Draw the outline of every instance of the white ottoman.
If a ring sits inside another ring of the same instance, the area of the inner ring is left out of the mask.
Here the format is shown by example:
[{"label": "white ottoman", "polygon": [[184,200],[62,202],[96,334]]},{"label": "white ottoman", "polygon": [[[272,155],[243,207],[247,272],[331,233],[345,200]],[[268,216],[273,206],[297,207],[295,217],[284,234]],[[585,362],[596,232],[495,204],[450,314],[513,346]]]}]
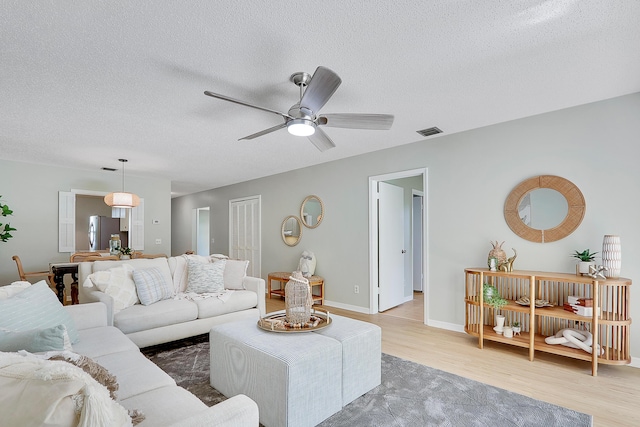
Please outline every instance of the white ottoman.
[{"label": "white ottoman", "polygon": [[342,409],[342,346],[340,342],[330,337],[314,333],[282,333],[268,332],[258,328],[256,320],[244,320],[215,326],[210,330],[210,384],[227,397],[245,393],[258,404],[260,422],[266,427],[313,427]]},{"label": "white ottoman", "polygon": [[373,324],[344,317],[330,314],[332,324],[313,333],[333,338],[342,344],[342,405],[345,406],[362,395],[381,384],[381,328]]}]

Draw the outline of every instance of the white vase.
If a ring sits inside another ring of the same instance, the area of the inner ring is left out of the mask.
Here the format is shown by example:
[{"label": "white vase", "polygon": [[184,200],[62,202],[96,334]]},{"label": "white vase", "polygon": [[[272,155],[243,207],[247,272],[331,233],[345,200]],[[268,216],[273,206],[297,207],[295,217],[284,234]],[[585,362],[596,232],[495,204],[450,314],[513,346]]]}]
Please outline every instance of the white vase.
[{"label": "white vase", "polygon": [[496,330],[500,331],[503,330],[505,321],[505,316],[501,315],[496,315]]},{"label": "white vase", "polygon": [[603,239],[603,247],[601,252],[603,265],[607,269],[603,272],[606,278],[616,278],[620,277],[621,265],[621,246],[620,237],[616,235],[605,235]]}]

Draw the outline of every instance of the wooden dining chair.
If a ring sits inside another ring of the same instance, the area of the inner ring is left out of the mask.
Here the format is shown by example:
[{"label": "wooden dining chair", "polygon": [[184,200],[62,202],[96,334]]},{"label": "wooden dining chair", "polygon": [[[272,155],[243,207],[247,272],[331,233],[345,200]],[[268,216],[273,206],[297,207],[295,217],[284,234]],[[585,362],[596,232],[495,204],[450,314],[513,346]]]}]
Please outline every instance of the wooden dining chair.
[{"label": "wooden dining chair", "polygon": [[80,252],[73,253],[70,257],[70,262],[80,262],[84,260],[88,257],[95,256],[100,256],[100,252],[93,252],[89,251],[85,252],[80,251]]},{"label": "wooden dining chair", "polygon": [[54,274],[49,271],[43,271],[25,272],[21,261],[19,255],[14,255],[12,258],[16,263],[20,280],[25,281],[30,281],[29,278],[40,277],[45,277],[48,284],[50,288],[55,289]]},{"label": "wooden dining chair", "polygon": [[159,254],[145,254],[139,251],[134,251],[132,254],[131,258],[133,259],[140,258],[151,259],[156,258],[160,258],[165,257],[163,258],[167,258],[169,257],[165,254],[157,253]]}]

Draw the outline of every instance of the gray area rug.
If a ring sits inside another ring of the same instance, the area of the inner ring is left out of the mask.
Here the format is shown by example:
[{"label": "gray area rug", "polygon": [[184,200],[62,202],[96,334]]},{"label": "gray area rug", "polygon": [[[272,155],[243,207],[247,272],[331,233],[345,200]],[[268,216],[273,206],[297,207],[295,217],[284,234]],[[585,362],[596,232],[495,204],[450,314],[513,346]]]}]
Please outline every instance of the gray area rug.
[{"label": "gray area rug", "polygon": [[[592,426],[592,416],[524,396],[382,353],[382,384],[354,401],[319,425],[325,427],[347,426],[352,427],[486,426],[498,427],[521,426],[567,427]],[[209,385],[209,353],[208,334],[177,342],[143,349],[144,354],[175,379],[177,383],[197,396],[206,404],[211,406],[227,398]]]}]

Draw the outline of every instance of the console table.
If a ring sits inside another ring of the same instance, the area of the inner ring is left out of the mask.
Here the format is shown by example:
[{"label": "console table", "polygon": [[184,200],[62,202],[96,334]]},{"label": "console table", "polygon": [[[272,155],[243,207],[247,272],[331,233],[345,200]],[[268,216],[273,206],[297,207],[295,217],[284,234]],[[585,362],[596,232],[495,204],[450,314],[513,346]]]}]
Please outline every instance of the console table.
[{"label": "console table", "polygon": [[78,283],[77,279],[78,267],[78,263],[52,263],[50,266],[51,271],[54,275],[54,280],[58,298],[64,306],[64,291],[65,287],[64,282],[64,277],[66,274],[70,274],[73,280],[71,287],[71,296],[72,304],[79,304],[78,295]]},{"label": "console table", "polygon": [[[277,295],[283,297],[285,296],[285,286],[292,274],[291,272],[273,272],[268,274],[267,284],[268,290],[268,298],[270,299],[272,295]],[[308,278],[312,293],[312,297],[314,302],[318,301],[322,305],[324,301],[324,278],[315,275]],[[280,282],[279,288],[272,288],[272,281]],[[313,287],[319,287],[319,293],[314,295],[313,291]]]}]

